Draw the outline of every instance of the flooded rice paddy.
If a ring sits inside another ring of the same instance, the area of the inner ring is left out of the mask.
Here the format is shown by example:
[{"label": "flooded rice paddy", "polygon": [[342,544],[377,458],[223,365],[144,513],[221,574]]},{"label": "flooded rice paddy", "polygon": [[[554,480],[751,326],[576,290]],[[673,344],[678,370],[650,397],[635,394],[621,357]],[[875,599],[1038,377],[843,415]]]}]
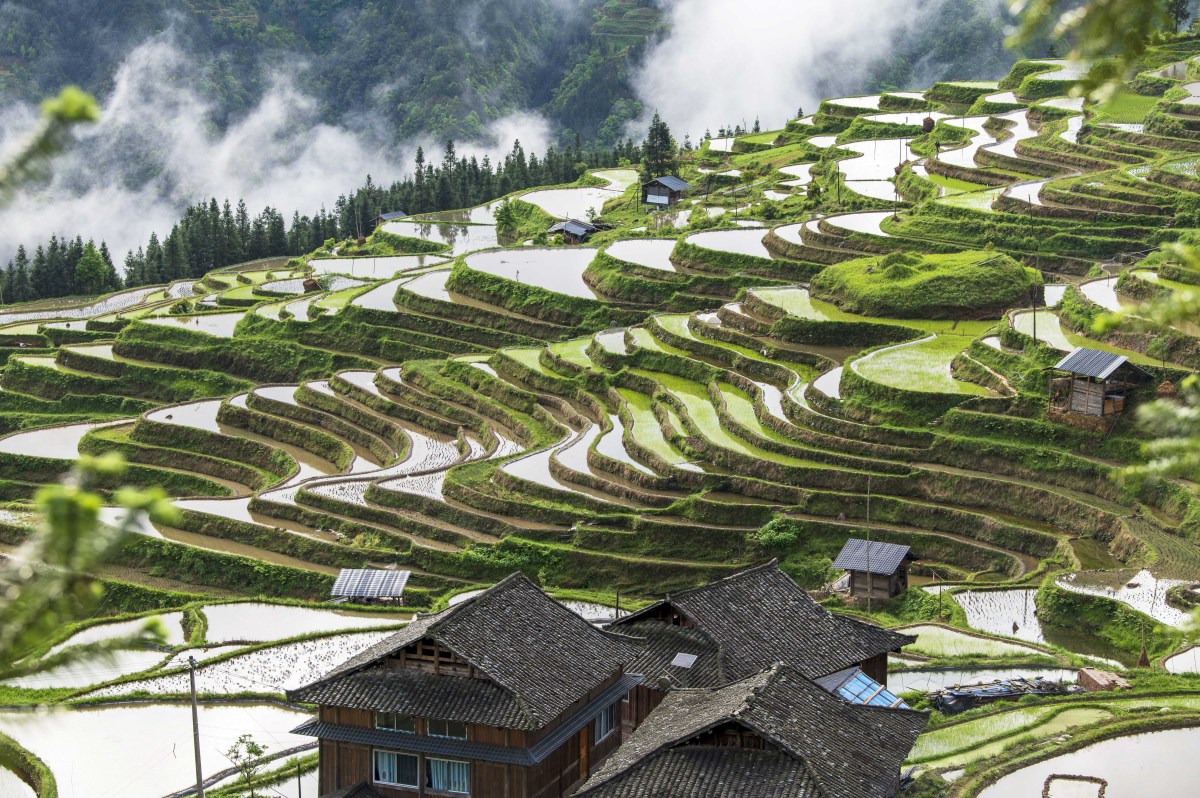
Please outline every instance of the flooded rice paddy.
[{"label": "flooded rice paddy", "polygon": [[1136,571],[1123,570],[1119,571],[1094,571],[1069,574],[1056,580],[1056,585],[1070,591],[1108,598],[1122,603],[1162,623],[1181,629],[1190,622],[1191,615],[1170,605],[1167,601],[1167,590],[1186,583],[1182,580],[1157,579],[1147,570]]},{"label": "flooded rice paddy", "polygon": [[903,651],[935,657],[972,656],[1000,657],[1013,656],[1023,656],[1042,653],[1040,650],[1024,644],[978,637],[944,627],[929,625],[920,625],[901,629],[904,634],[918,635],[917,642],[905,647]]},{"label": "flooded rice paddy", "polygon": [[110,422],[74,424],[15,433],[0,439],[0,453],[72,460],[78,458],[80,441],[89,431],[117,425],[130,423],[132,418]]},{"label": "flooded rice paddy", "polygon": [[[60,798],[112,798],[161,796],[195,783],[190,707],[181,703],[47,711],[0,713],[0,730],[41,758],[55,775]],[[205,774],[212,775],[229,767],[223,754],[241,734],[249,732],[274,752],[310,743],[312,739],[290,734],[290,730],[308,717],[303,713],[261,704],[232,704],[228,705],[201,705],[199,713],[202,756]]]},{"label": "flooded rice paddy", "polygon": [[595,256],[597,250],[590,248],[531,248],[515,250],[499,250],[477,253],[466,257],[466,263],[470,268],[510,280],[538,286],[548,290],[576,297],[591,299],[599,298],[583,280],[583,273]]},{"label": "flooded rice paddy", "polygon": [[206,606],[203,611],[208,621],[206,637],[210,642],[254,641],[265,642],[308,634],[397,624],[407,620],[407,614],[369,614],[250,602]]},{"label": "flooded rice paddy", "polygon": [[722,230],[697,233],[689,236],[685,239],[687,243],[712,250],[749,255],[769,259],[773,257],[763,243],[764,231],[756,228],[748,228],[737,230]]},{"label": "flooded rice paddy", "polygon": [[676,244],[675,239],[630,239],[613,243],[604,251],[614,258],[650,268],[668,271],[674,271],[674,266],[670,260],[670,255]]},{"label": "flooded rice paddy", "polygon": [[537,206],[550,215],[556,218],[586,220],[591,215],[599,215],[608,200],[621,196],[621,192],[606,188],[594,187],[579,187],[575,188],[548,189],[535,191],[520,196],[522,200]]},{"label": "flooded rice paddy", "polygon": [[147,323],[169,326],[204,333],[218,337],[233,338],[235,328],[245,315],[245,311],[227,313],[209,313],[193,316],[155,316],[142,319]]},{"label": "flooded rice paddy", "polygon": [[386,232],[396,235],[419,238],[444,244],[450,247],[448,254],[453,257],[474,250],[496,247],[501,244],[495,227],[490,225],[465,225],[461,224],[402,221],[385,223],[382,228]]},{"label": "flooded rice paddy", "polygon": [[980,798],[1010,798],[1040,795],[1047,780],[1055,774],[1077,774],[1102,778],[1106,781],[1105,798],[1173,798],[1194,793],[1195,786],[1200,780],[1200,759],[1195,754],[1200,747],[1200,729],[1191,728],[1154,732],[1107,740],[1024,768],[1004,777],[980,793]]}]

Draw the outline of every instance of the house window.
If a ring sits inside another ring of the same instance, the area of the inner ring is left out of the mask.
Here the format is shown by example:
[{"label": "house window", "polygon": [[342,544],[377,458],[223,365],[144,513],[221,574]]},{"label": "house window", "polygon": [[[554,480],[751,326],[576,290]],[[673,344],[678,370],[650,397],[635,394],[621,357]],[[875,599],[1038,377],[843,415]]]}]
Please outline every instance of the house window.
[{"label": "house window", "polygon": [[470,763],[461,761],[447,760],[427,757],[425,761],[426,765],[426,788],[433,791],[461,794],[470,794]]},{"label": "house window", "polygon": [[594,722],[594,742],[599,743],[617,728],[618,708],[618,703],[614,702],[605,708],[596,718]]},{"label": "house window", "polygon": [[419,787],[418,768],[418,756],[387,751],[373,750],[373,782],[393,786],[415,788]]},{"label": "house window", "polygon": [[416,722],[414,717],[395,713],[388,713],[380,712],[375,714],[375,722],[376,728],[386,730],[410,733],[416,733]]},{"label": "house window", "polygon": [[461,722],[431,719],[428,722],[428,735],[430,736],[459,739],[467,739],[467,733],[466,724]]}]

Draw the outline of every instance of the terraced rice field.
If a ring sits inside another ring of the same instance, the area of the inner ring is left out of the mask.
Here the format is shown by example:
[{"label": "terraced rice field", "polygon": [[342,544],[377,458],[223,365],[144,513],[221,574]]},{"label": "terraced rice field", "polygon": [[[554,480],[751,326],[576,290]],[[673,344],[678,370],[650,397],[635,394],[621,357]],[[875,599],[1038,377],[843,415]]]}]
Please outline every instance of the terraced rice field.
[{"label": "terraced rice field", "polygon": [[[139,689],[163,698],[183,690],[185,649],[197,653],[204,692],[275,697],[364,647],[405,616],[366,616],[319,607],[340,567],[409,569],[410,610],[430,612],[518,567],[580,598],[580,611],[603,617],[609,595],[651,599],[772,558],[814,591],[837,576],[825,568],[848,538],[871,534],[911,548],[913,583],[933,572],[957,585],[937,624],[926,600],[865,603],[835,592],[829,603],[918,636],[895,683],[920,690],[983,676],[1067,675],[1090,655],[1134,663],[1126,634],[1102,651],[1033,615],[1031,595],[1043,578],[1174,627],[1183,615],[1164,601],[1166,589],[1200,577],[1195,475],[1150,491],[1121,485],[1121,468],[1142,462],[1146,433],[1129,420],[1104,433],[1046,416],[1046,366],[1056,359],[1030,339],[1067,353],[1079,345],[1127,355],[1150,373],[1138,401],[1169,376],[1138,339],[1068,333],[1055,310],[963,312],[958,319],[857,316],[810,294],[812,279],[831,264],[866,258],[872,279],[889,279],[889,253],[941,254],[990,248],[1045,272],[1047,307],[1059,306],[1069,283],[1102,308],[1131,308],[1111,278],[1084,279],[1161,243],[1163,229],[1188,232],[1195,200],[1162,173],[1185,174],[1194,155],[1119,129],[1079,125],[1083,117],[1037,126],[1025,107],[991,116],[933,116],[970,143],[923,159],[904,138],[847,141],[855,113],[881,124],[919,124],[928,112],[892,111],[876,96],[835,100],[834,112],[755,137],[718,139],[682,159],[681,176],[699,188],[671,213],[651,217],[618,198],[638,180],[635,169],[594,171],[607,184],[528,189],[518,195],[552,218],[600,214],[601,230],[588,246],[543,245],[533,226],[508,242],[495,229],[494,202],[389,222],[380,229],[424,244],[341,241],[281,268],[225,271],[85,301],[6,307],[0,317],[12,351],[0,375],[0,465],[13,540],[33,523],[29,499],[80,453],[119,449],[132,461],[131,482],[163,486],[183,513],[176,526],[140,523],[142,557],[126,557],[103,574],[147,590],[169,631],[166,651],[125,651],[112,664],[54,671],[22,686],[54,686],[109,702]],[[1012,742],[1054,740],[1133,708],[1187,711],[1194,697],[1135,694],[1102,707],[1035,704],[930,729],[912,754],[929,768],[951,772],[1003,757]],[[159,796],[189,783],[174,759],[151,784],[138,775],[188,732],[174,703],[72,712],[72,735],[111,726],[118,746],[129,729],[160,721],[184,735],[125,749],[130,784]],[[101,744],[70,758],[51,742],[68,727],[62,715],[9,712],[0,725],[50,762],[64,796],[133,789],[114,779],[81,787],[68,776],[114,755]],[[235,728],[250,714],[283,746],[293,713],[256,704],[219,721]],[[141,623],[121,614],[58,645],[105,639]],[[1184,682],[1197,660],[1188,649],[1167,660],[1154,679]],[[349,275],[327,290],[294,296],[308,275]],[[1178,651],[1181,635],[1148,623],[1156,652]],[[1116,220],[1096,211],[1115,196],[1138,210]],[[1068,574],[1067,540],[1088,567],[1122,571]],[[202,639],[185,639],[184,619],[203,612]],[[1045,179],[1100,160],[1086,178]],[[1062,95],[1042,104],[1075,113],[1079,103]],[[895,166],[904,160],[916,167],[895,185]],[[338,251],[390,253],[372,257],[324,257]],[[988,286],[958,285],[958,294],[986,293]],[[995,96],[995,85],[955,84]]]}]

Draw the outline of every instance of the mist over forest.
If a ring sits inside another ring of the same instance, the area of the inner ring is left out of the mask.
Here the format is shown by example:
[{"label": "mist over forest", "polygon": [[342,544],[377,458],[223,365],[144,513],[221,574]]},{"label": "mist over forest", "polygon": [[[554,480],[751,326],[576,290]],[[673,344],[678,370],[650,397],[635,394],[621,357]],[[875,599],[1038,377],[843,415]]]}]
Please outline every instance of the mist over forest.
[{"label": "mist over forest", "polygon": [[679,140],[698,144],[705,132],[759,121],[765,130],[780,127],[799,110],[814,108],[819,97],[928,84],[939,77],[994,78],[1003,74],[1016,56],[1001,46],[1007,17],[1001,0],[895,0],[885,16],[873,0],[757,0],[740,4],[736,14],[721,0],[424,0],[404,3],[237,0],[177,4],[154,0],[120,4],[100,13],[80,0],[11,1],[0,4],[0,93],[9,112],[0,121],[0,150],[10,150],[36,121],[36,102],[66,84],[75,83],[98,95],[104,115],[57,164],[50,182],[30,188],[7,212],[0,233],[0,262],[8,261],[18,244],[34,247],[55,235],[106,241],[117,259],[170,228],[186,206],[213,198],[312,215],[369,176],[383,186],[410,173],[417,146],[436,153],[452,138],[460,153],[497,159],[518,139],[529,154],[582,143],[607,149],[629,138],[640,141],[650,114],[659,110]]}]

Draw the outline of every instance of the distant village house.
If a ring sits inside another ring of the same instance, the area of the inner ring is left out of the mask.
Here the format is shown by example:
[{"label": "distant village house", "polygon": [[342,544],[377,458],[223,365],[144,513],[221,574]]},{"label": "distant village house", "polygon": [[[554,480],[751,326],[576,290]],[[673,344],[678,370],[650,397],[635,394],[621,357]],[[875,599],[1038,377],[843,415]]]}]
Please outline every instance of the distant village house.
[{"label": "distant village house", "polygon": [[556,223],[548,229],[548,234],[561,234],[564,244],[583,244],[598,228],[590,223],[574,219],[570,219]]},{"label": "distant village house", "polygon": [[691,189],[691,185],[677,177],[669,175],[655,178],[642,184],[642,204],[652,206],[657,210],[662,210],[679,202],[685,192]]}]

